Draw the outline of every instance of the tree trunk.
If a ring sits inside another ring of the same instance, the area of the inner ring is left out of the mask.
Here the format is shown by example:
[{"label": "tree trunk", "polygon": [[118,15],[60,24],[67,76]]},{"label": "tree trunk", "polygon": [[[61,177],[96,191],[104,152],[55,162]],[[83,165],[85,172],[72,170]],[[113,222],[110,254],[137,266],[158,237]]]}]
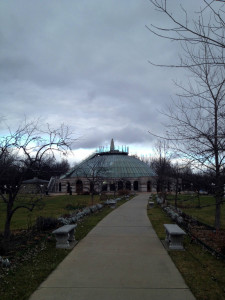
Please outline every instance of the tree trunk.
[{"label": "tree trunk", "polygon": [[11,235],[10,229],[11,221],[13,214],[13,212],[12,214],[14,200],[13,195],[11,190],[9,193],[7,205],[7,210],[6,219],[5,223],[4,230],[3,242],[7,244],[9,243],[10,239],[10,233]]},{"label": "tree trunk", "polygon": [[220,168],[219,158],[218,139],[218,106],[217,99],[213,99],[214,101],[214,147],[215,167],[215,199],[216,203],[215,222],[215,226],[216,230],[219,230],[220,228],[220,222],[221,206],[221,187],[220,183],[221,179]]},{"label": "tree trunk", "polygon": [[200,191],[198,189],[197,193],[198,203],[198,207],[201,208],[200,197]]},{"label": "tree trunk", "polygon": [[223,184],[220,182],[222,181],[221,178],[217,178],[215,188],[215,200],[216,204],[215,217],[215,226],[216,230],[219,230],[221,225],[221,205],[223,198]]},{"label": "tree trunk", "polygon": [[219,230],[220,228],[220,211],[221,211],[220,207],[221,209],[220,204],[220,200],[216,199],[216,205],[215,220],[215,226],[216,230]]},{"label": "tree trunk", "polygon": [[7,212],[5,224],[4,229],[4,231],[2,243],[2,248],[6,254],[8,252],[10,243],[10,237],[11,233],[10,229],[12,216],[12,205],[9,204],[11,203],[8,203],[7,208]]},{"label": "tree trunk", "polygon": [[178,191],[178,179],[176,179],[176,184],[175,197],[175,208],[177,211],[177,205]]},{"label": "tree trunk", "polygon": [[10,227],[11,221],[11,217],[7,215],[7,216],[4,228],[4,235],[3,239],[4,243],[9,243],[10,239],[10,233],[11,235]]}]

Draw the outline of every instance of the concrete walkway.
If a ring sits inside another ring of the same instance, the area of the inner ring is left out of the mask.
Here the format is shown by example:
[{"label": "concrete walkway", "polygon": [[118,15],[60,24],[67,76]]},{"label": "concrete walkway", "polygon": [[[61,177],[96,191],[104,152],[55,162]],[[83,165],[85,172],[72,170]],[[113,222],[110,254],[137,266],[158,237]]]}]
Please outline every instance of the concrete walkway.
[{"label": "concrete walkway", "polygon": [[146,300],[144,299],[153,300],[191,300],[195,299],[182,278],[163,246],[157,237],[146,214],[147,200],[147,194],[137,196],[130,201],[113,211],[96,226],[71,252],[50,276],[40,286],[31,297],[30,300],[68,300],[72,299],[81,300]]}]

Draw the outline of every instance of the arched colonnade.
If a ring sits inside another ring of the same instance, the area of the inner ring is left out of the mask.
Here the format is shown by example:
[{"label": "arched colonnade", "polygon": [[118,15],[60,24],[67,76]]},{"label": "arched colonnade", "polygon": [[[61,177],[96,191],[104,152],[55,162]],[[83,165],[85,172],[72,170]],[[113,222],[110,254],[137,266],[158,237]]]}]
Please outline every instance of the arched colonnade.
[{"label": "arched colonnade", "polygon": [[[67,192],[71,191],[77,193],[81,193],[87,191],[92,191],[95,184],[95,189],[99,192],[103,191],[108,192],[113,192],[123,190],[136,191],[140,191],[140,186],[142,185],[143,187],[143,183],[138,180],[128,180],[108,181],[110,182],[104,181],[100,184],[94,183],[90,181],[88,181],[84,179],[78,179],[74,181],[76,182],[67,181],[66,183],[66,187],[65,188]],[[152,192],[152,182],[148,180],[144,185],[146,186],[146,191],[148,192]],[[62,189],[63,191],[63,186]]]}]

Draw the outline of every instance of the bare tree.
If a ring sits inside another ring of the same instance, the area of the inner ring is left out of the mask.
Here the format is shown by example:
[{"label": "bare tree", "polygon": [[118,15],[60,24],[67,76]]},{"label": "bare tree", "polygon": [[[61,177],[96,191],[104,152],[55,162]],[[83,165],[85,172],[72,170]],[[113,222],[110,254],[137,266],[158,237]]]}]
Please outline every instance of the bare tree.
[{"label": "bare tree", "polygon": [[180,43],[183,49],[179,62],[175,65],[165,65],[168,67],[178,67],[185,68],[189,73],[189,81],[186,86],[178,84],[176,85],[183,90],[179,95],[179,99],[173,103],[165,114],[169,119],[169,123],[167,127],[166,139],[172,141],[173,149],[179,153],[181,158],[185,159],[193,163],[195,167],[205,170],[210,169],[213,175],[212,181],[215,183],[215,200],[216,204],[215,221],[215,228],[220,229],[220,212],[223,195],[222,169],[224,169],[225,131],[225,102],[224,95],[225,91],[224,86],[225,81],[224,66],[224,55],[225,41],[224,32],[225,28],[224,15],[224,3],[221,1],[202,0],[202,6],[195,15],[191,15],[180,5],[180,9],[183,13],[183,17],[176,16],[174,12],[170,10],[167,0],[149,0],[157,10],[169,19],[172,25],[170,28],[153,26],[148,28],[152,33],[160,37]]},{"label": "bare tree", "polygon": [[[177,2],[177,7],[175,12],[170,6],[171,2],[164,0],[150,0],[156,10],[164,16],[166,16],[172,27],[155,26],[153,23],[151,26],[146,26],[153,34],[159,37],[167,39],[174,42],[185,43],[197,47],[204,44],[209,45],[213,52],[211,60],[206,62],[207,64],[216,65],[224,65],[224,56],[218,55],[217,51],[221,52],[225,47],[225,38],[224,34],[225,24],[225,18],[224,1],[210,0],[203,0],[199,2],[199,10],[191,13],[184,8],[185,4],[181,4]],[[198,64],[205,63],[203,55],[201,62],[201,55],[197,63]],[[183,67],[188,67],[182,64],[182,55],[180,58],[180,63],[176,66]],[[174,65],[170,65],[170,67],[174,67]],[[201,3],[203,7],[200,7]],[[190,65],[194,63],[192,61]]]},{"label": "bare tree", "polygon": [[[211,170],[214,175],[212,179],[215,183],[215,197],[216,201],[215,228],[220,229],[220,208],[223,196],[223,191],[222,172],[224,167],[225,159],[225,96],[225,71],[223,66],[209,63],[213,60],[214,51],[209,44],[202,44],[199,48],[197,54],[193,49],[187,48],[188,70],[193,78],[192,82],[190,81],[188,87],[181,86],[182,92],[179,96],[178,101],[174,101],[165,115],[169,118],[169,123],[167,126],[167,138],[172,142],[173,148],[176,152],[180,153],[180,157],[185,158],[195,164],[195,167]],[[198,64],[199,57],[201,58]],[[204,59],[204,63],[201,63]]]},{"label": "bare tree", "polygon": [[7,184],[0,191],[0,197],[6,208],[6,212],[4,232],[4,244],[7,245],[10,238],[10,228],[12,217],[19,209],[23,208],[31,211],[36,207],[43,207],[43,195],[40,193],[34,196],[21,193],[21,186],[25,178],[28,171],[32,170],[37,173],[43,160],[47,157],[55,156],[56,152],[59,152],[65,155],[71,148],[72,144],[74,141],[72,134],[66,126],[62,125],[57,129],[52,129],[50,125],[42,126],[39,120],[29,122],[25,121],[14,132],[10,130],[8,136],[0,136],[0,165],[1,163],[0,175],[1,181],[2,183],[12,169]]},{"label": "bare tree", "polygon": [[171,154],[169,150],[168,143],[166,140],[161,140],[159,139],[156,143],[155,147],[156,157],[152,158],[150,163],[150,167],[155,171],[156,175],[157,192],[161,192],[163,195],[164,201],[166,197],[166,191],[170,188],[171,172]]},{"label": "bare tree", "polygon": [[99,192],[101,189],[106,176],[107,169],[105,165],[105,158],[100,155],[97,154],[92,157],[86,160],[81,164],[76,167],[75,166],[75,171],[77,175],[77,176],[84,177],[89,183],[89,193],[90,191],[92,205],[93,205],[95,192],[96,193],[100,193]]}]

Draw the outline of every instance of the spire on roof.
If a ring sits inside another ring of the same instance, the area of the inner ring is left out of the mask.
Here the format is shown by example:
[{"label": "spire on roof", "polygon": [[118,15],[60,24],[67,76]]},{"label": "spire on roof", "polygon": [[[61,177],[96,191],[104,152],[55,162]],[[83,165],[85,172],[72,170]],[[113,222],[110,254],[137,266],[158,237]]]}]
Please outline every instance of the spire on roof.
[{"label": "spire on roof", "polygon": [[114,151],[115,150],[114,143],[113,137],[111,140],[110,151]]}]

